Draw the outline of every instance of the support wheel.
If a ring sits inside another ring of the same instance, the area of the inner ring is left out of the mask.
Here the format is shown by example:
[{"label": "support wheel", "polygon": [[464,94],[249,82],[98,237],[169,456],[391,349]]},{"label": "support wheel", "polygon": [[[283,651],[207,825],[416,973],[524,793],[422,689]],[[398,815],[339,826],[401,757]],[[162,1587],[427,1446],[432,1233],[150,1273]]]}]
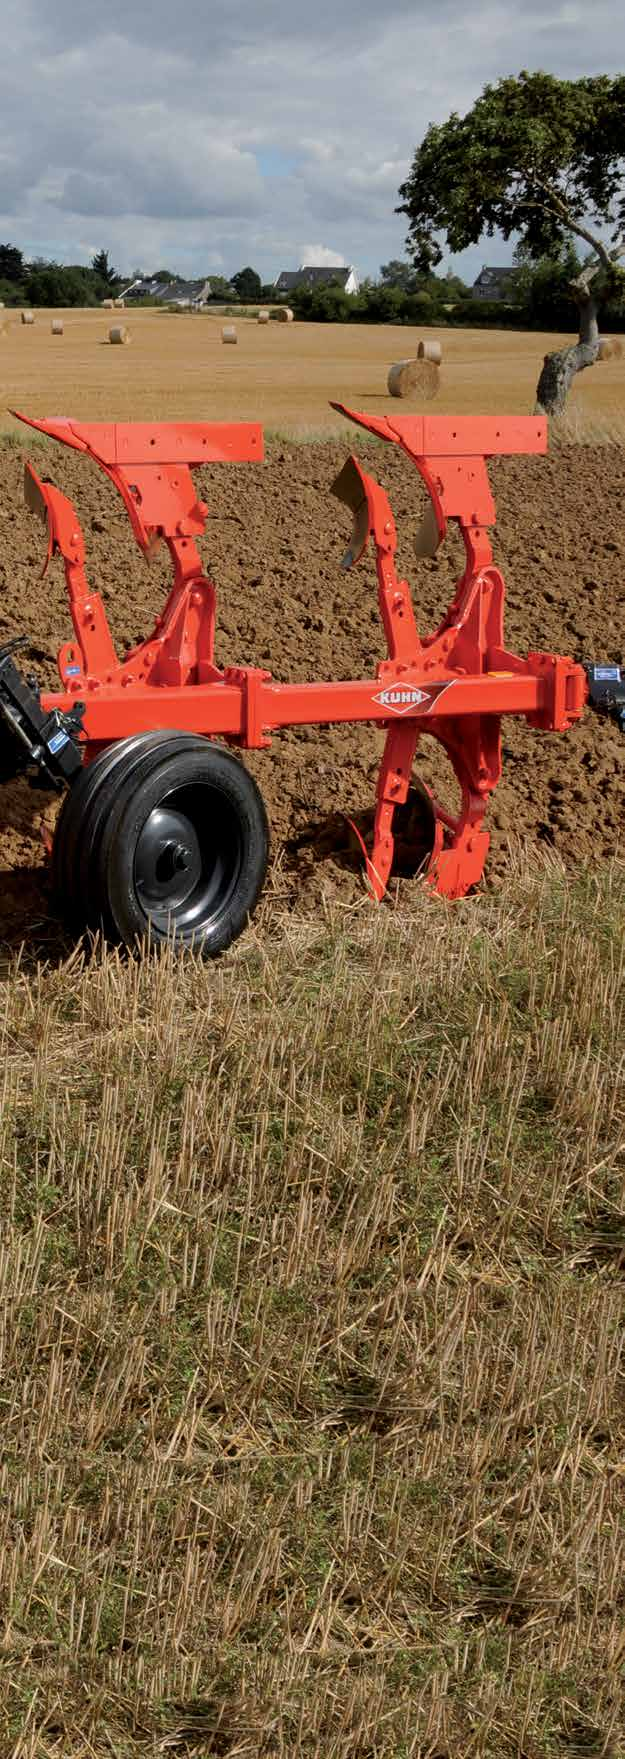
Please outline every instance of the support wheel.
[{"label": "support wheel", "polygon": [[85,893],[85,916],[88,926],[101,927],[106,936],[130,946],[149,938],[153,945],[169,941],[211,957],[223,951],[242,931],[260,895],[268,861],[268,829],[264,805],[256,783],[235,756],[205,739],[171,732],[149,747],[131,739],[122,743],[114,769],[103,766],[101,785],[92,787],[84,818],[79,861]]}]

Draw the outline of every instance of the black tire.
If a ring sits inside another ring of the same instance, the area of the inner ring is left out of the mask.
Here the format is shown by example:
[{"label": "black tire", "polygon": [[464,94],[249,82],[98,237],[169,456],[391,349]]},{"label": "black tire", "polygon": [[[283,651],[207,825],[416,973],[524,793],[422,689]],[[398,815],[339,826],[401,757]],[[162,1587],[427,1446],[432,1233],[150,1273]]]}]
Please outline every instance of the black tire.
[{"label": "black tire", "polygon": [[81,771],[64,798],[54,832],[52,855],[52,888],[55,900],[67,924],[77,932],[82,932],[90,921],[90,890],[86,868],[87,854],[91,852],[91,820],[94,807],[105,784],[114,777],[113,794],[117,786],[117,771],[128,764],[132,755],[142,756],[171,737],[171,729],[164,731],[159,729],[135,735],[112,743]]},{"label": "black tire", "polygon": [[118,761],[103,767],[98,784],[90,793],[82,823],[82,830],[75,860],[75,887],[81,903],[83,924],[91,933],[101,932],[110,939],[117,939],[116,927],[108,911],[100,880],[100,853],[102,840],[121,795],[121,790],[134,782],[138,784],[161,755],[170,755],[181,749],[195,748],[195,735],[160,728],[149,734],[127,739],[118,746]]},{"label": "black tire", "polygon": [[266,872],[269,847],[268,826],[263,800],[255,781],[231,753],[206,739],[171,735],[172,749],[158,749],[131,763],[128,774],[118,773],[115,801],[102,828],[92,866],[93,888],[105,930],[130,947],[149,937],[152,945],[172,941],[178,947],[192,947],[207,959],[221,953],[242,932],[258,900]]}]

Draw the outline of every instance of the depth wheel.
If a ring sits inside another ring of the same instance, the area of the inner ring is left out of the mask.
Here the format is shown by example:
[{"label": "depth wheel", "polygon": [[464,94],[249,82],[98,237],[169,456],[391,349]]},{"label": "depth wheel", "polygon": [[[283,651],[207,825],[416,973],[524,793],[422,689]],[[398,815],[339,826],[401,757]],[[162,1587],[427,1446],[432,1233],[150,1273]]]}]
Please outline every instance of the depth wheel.
[{"label": "depth wheel", "polygon": [[[139,759],[173,736],[170,729],[141,733],[113,743],[82,770],[65,796],[55,827],[52,852],[52,889],[59,908],[69,927],[79,933],[92,923],[90,904],[89,867],[92,849],[94,815],[97,823],[103,798],[108,809],[117,789],[118,772],[126,767],[134,756]],[[110,783],[110,788],[103,794],[104,786]]]},{"label": "depth wheel", "polygon": [[266,872],[269,846],[267,820],[263,800],[255,781],[231,753],[205,739],[171,734],[169,748],[164,744],[117,771],[115,800],[101,829],[91,864],[92,895],[105,931],[129,947],[149,937],[153,945],[169,941],[212,958],[224,950],[243,930],[258,900]]}]

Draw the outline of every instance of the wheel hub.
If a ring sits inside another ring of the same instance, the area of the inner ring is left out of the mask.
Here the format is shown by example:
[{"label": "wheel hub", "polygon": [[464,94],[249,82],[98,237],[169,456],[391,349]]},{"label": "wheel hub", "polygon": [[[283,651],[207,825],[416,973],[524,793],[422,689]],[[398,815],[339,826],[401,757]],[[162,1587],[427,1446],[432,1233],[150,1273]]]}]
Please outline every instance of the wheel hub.
[{"label": "wheel hub", "polygon": [[145,909],[154,914],[178,910],[189,898],[201,880],[202,872],[202,856],[199,840],[194,828],[185,814],[171,807],[159,806],[150,813],[139,836],[135,856],[135,883]]}]

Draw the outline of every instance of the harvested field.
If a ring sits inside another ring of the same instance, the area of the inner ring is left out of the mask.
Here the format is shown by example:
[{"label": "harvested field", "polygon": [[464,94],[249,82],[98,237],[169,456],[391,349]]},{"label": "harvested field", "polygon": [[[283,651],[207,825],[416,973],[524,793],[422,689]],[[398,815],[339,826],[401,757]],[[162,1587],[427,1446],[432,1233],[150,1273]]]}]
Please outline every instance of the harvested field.
[{"label": "harvested field", "polygon": [[[370,807],[383,736],[370,727],[292,730],[246,759],[266,795],[275,851],[265,899],[251,928],[216,964],[75,948],[50,912],[42,837],[56,806],[20,782],[0,791],[0,1406],[0,1753],[5,1759],[471,1759],[617,1759],[623,1750],[623,1429],[625,868],[615,856],[625,820],[624,739],[590,713],[570,735],[547,735],[504,721],[504,777],[490,810],[493,848],[480,894],[451,905],[402,880],[379,911],[366,898],[342,817]],[[195,477],[210,510],[202,557],[218,588],[218,660],[262,664],[278,678],[343,677],[369,672],[383,653],[373,563],[342,573],[349,518],[328,489],[351,450],[389,490],[422,631],[435,627],[462,561],[455,533],[434,562],[411,554],[426,496],[410,463],[323,409],[326,391],[376,411],[392,404],[370,390],[398,349],[376,331],[373,370],[362,332],[341,332],[331,384],[328,327],[239,325],[239,348],[222,350],[218,321],[133,314],[133,349],[98,348],[81,314],[69,314],[62,348],[29,329],[10,399],[33,413],[128,417],[262,417],[274,427],[331,427],[333,439],[304,445],[273,437],[265,465],[208,467]],[[499,513],[494,552],[507,580],[507,643],[621,660],[625,566],[624,451],[614,444],[564,445],[545,458],[497,460],[489,467]],[[87,540],[89,578],[101,590],[120,651],[145,633],[162,602],[167,575],[143,563],[118,496],[98,468],[19,429],[0,449],[0,641],[22,630],[41,681],[56,683],[55,650],[71,629],[60,563],[41,580],[44,534],[21,501],[24,455],[75,501]],[[531,409],[534,355],[515,386],[490,372],[484,397],[449,398],[451,345],[469,340],[445,332],[445,408]],[[190,336],[210,336],[209,369],[185,358]],[[284,345],[270,374],[247,338]],[[423,772],[440,783],[438,748],[423,740]]]},{"label": "harvested field", "polygon": [[[132,349],[111,349],[107,342],[109,315],[101,311],[37,312],[35,326],[22,330],[18,316],[8,314],[9,336],[2,355],[2,404],[36,415],[72,414],[83,419],[257,419],[274,428],[340,432],[339,419],[329,407],[331,398],[381,414],[399,408],[386,389],[388,368],[397,358],[416,356],[420,339],[442,343],[444,370],[435,412],[531,413],[543,355],[574,338],[540,333],[389,326],[257,323],[255,317],[230,319],[220,314],[172,315],[152,310],[132,310],[128,304],[124,317],[132,329]],[[615,424],[622,434],[625,385],[625,357],[578,374],[570,399],[570,410],[581,418]],[[65,320],[62,357],[51,345],[48,319],[55,314]],[[224,322],[237,321],[238,347],[224,349],[220,334]]]},{"label": "harvested field", "polygon": [[[270,442],[265,464],[211,467],[196,474],[210,513],[202,552],[219,591],[217,662],[261,664],[281,680],[370,676],[383,652],[374,567],[370,560],[346,576],[339,566],[349,532],[347,517],[328,490],[348,451],[356,448],[390,492],[400,534],[399,568],[414,582],[418,621],[424,633],[435,627],[460,569],[462,549],[454,532],[436,561],[414,561],[412,547],[426,495],[410,462],[344,423],[341,445]],[[499,514],[494,553],[507,581],[507,640],[518,652],[550,647],[581,659],[622,657],[625,589],[625,531],[615,512],[623,498],[623,451],[616,447],[569,447],[545,457],[496,460],[489,466]],[[600,863],[615,852],[625,821],[623,742],[616,726],[587,712],[582,724],[567,735],[538,734],[512,718],[504,722],[505,770],[488,815],[492,841],[486,884],[497,885],[505,874],[511,845],[523,838],[574,863],[586,856]],[[323,893],[349,901],[360,895],[361,877],[349,854],[344,814],[357,815],[372,805],[383,734],[365,726],[293,729],[276,738],[270,752],[246,755],[266,798],[282,889],[296,908],[316,908]],[[146,632],[163,600],[166,571],[148,569],[135,545],[121,500],[97,468],[52,445],[45,449],[46,470],[78,506],[87,541],[89,578],[101,590],[120,652]],[[22,503],[23,454],[11,446],[1,450],[0,636],[22,630],[31,641],[30,656],[47,684],[56,684],[55,654],[70,630],[61,563],[55,561],[43,583],[39,578],[43,533]],[[40,830],[41,797],[19,782],[4,792],[5,826],[0,832],[0,861],[5,873],[1,908],[4,934],[12,940],[48,918]],[[443,761],[433,740],[422,739],[419,771],[445,792]],[[402,883],[402,903],[409,906],[411,887]]]},{"label": "harvested field", "polygon": [[541,860],[516,868],[502,894],[452,907],[421,899],[414,916],[367,909],[294,918],[271,899],[256,928],[215,965],[116,957],[12,973],[0,987],[3,1100],[0,1116],[0,1363],[2,1406],[0,1525],[0,1750],[7,1759],[275,1759],[617,1759],[623,1749],[623,1323],[625,1216],[623,1189],[624,870],[548,871]]}]

